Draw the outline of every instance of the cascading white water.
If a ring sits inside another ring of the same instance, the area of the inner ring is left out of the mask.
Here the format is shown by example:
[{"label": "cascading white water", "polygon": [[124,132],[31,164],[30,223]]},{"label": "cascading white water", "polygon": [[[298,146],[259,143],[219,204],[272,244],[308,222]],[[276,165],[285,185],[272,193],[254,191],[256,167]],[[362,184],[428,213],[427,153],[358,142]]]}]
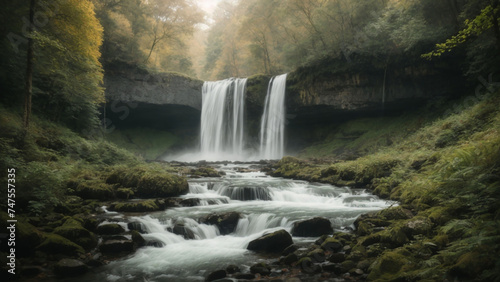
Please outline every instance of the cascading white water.
[{"label": "cascading white water", "polygon": [[244,145],[244,119],[245,97],[246,85],[247,79],[245,78],[243,79],[236,79],[234,85],[233,111],[233,154],[237,155],[241,155],[243,153]]},{"label": "cascading white water", "polygon": [[[294,222],[319,216],[330,219],[334,229],[350,226],[360,214],[385,208],[392,204],[364,191],[324,184],[312,184],[305,181],[290,180],[270,177],[261,171],[239,172],[239,168],[249,169],[250,165],[241,165],[229,164],[220,168],[227,174],[221,178],[205,178],[189,180],[189,193],[181,197],[185,199],[197,198],[201,200],[216,199],[221,200],[208,205],[174,208],[144,216],[133,216],[127,220],[142,223],[146,232],[142,235],[149,244],[145,247],[139,248],[134,255],[122,260],[115,261],[104,267],[93,277],[84,277],[85,281],[199,281],[203,281],[209,272],[218,269],[223,269],[232,264],[239,266],[244,271],[248,271],[249,265],[261,259],[259,255],[246,249],[249,242],[265,234],[281,229],[291,232]],[[217,226],[205,224],[200,219],[214,213],[223,214],[235,211],[241,215],[234,230],[231,234],[222,235]],[[180,235],[174,234],[174,227],[179,225],[190,230],[195,239],[187,239]],[[293,237],[294,243],[313,242],[317,238],[308,238]],[[122,224],[126,230],[128,225]]]},{"label": "cascading white water", "polygon": [[209,159],[215,159],[229,154],[236,155],[241,155],[244,147],[244,108],[246,83],[247,79],[236,78],[225,79],[227,80],[205,82],[202,89],[202,102],[201,125],[201,154]]},{"label": "cascading white water", "polygon": [[263,116],[262,115],[260,138],[260,154],[262,159],[279,159],[283,157],[284,153],[284,149],[285,117],[286,113],[285,102],[285,91],[287,74],[283,74],[272,78],[269,83],[268,90],[266,97]]}]

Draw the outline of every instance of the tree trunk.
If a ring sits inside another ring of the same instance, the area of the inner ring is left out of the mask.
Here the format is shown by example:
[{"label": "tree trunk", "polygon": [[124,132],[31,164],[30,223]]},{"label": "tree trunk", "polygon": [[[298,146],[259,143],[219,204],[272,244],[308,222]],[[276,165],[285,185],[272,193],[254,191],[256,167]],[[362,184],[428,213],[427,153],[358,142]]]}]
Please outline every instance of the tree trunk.
[{"label": "tree trunk", "polygon": [[499,13],[495,13],[495,10],[498,6],[498,1],[493,1],[492,6],[494,10],[493,11],[493,27],[496,39],[497,47],[497,51],[500,55],[500,28],[498,20]]},{"label": "tree trunk", "polygon": [[33,47],[33,40],[32,36],[33,28],[34,14],[35,4],[35,0],[30,0],[29,21],[29,34],[28,43],[27,58],[27,62],[25,82],[25,92],[24,111],[23,120],[24,126],[26,130],[29,128],[29,124],[31,112],[32,90],[33,63],[34,52]]}]

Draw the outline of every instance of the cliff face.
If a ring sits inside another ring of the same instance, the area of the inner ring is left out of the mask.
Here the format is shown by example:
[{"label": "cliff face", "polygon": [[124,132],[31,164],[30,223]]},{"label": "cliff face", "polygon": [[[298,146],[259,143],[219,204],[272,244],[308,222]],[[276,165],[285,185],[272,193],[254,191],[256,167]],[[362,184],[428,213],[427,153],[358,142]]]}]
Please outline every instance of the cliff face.
[{"label": "cliff face", "polygon": [[[339,59],[326,59],[315,64],[300,68],[288,74],[286,99],[287,111],[287,127],[292,136],[298,127],[304,136],[302,129],[321,124],[330,124],[335,121],[361,115],[366,116],[400,112],[413,109],[435,97],[460,93],[465,86],[459,69],[448,63],[434,64],[427,62],[418,62],[391,64],[387,66],[368,63],[349,64]],[[114,123],[129,126],[151,127],[161,129],[190,128],[195,132],[199,127],[202,98],[201,93],[203,82],[179,74],[169,73],[153,74],[136,66],[115,64],[106,68],[105,80],[107,103],[107,116],[113,119]],[[252,135],[258,134],[266,94],[270,76],[264,75],[256,75],[248,78],[246,103],[247,113],[247,131]],[[122,112],[124,107],[128,108],[127,112]]]},{"label": "cliff face", "polygon": [[[313,65],[301,68],[288,74],[286,100],[287,110],[291,123],[329,122],[332,118],[347,117],[354,115],[368,115],[382,113],[400,112],[413,109],[435,97],[454,95],[463,91],[465,85],[461,75],[460,69],[447,64],[437,65],[426,62],[409,63],[375,67],[371,65],[349,65],[338,60],[325,60],[319,65]],[[249,114],[262,112],[265,94],[260,93],[262,88],[267,88],[267,82],[260,77],[256,77],[255,81],[249,78],[248,97],[247,102],[252,110]],[[259,82],[259,86],[254,85]]]},{"label": "cliff face", "polygon": [[113,124],[118,125],[147,127],[165,129],[181,127],[197,127],[200,119],[201,103],[201,89],[204,82],[181,74],[171,73],[152,73],[134,65],[119,63],[106,66],[104,81],[106,89],[106,114]]},{"label": "cliff face", "polygon": [[138,102],[161,105],[176,105],[187,106],[201,111],[201,88],[204,82],[180,74],[172,73],[162,73],[154,74],[135,66],[124,64],[118,64],[109,67],[106,71],[104,80],[106,89],[106,97],[111,100],[116,100],[126,102]]}]

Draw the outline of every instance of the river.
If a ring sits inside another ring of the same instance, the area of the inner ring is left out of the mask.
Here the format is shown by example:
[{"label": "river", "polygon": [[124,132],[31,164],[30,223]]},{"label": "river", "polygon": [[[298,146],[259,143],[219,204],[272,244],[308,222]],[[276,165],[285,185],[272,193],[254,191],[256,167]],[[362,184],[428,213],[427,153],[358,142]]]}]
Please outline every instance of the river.
[{"label": "river", "polygon": [[[133,216],[114,213],[107,214],[111,219],[127,222],[141,222],[147,231],[143,236],[148,242],[154,242],[154,246],[142,247],[128,257],[110,263],[83,278],[99,281],[203,281],[210,272],[219,269],[223,269],[229,265],[237,265],[243,272],[247,272],[250,266],[261,260],[266,261],[271,259],[247,250],[248,243],[264,234],[283,229],[290,232],[294,222],[319,216],[330,219],[333,230],[346,232],[356,219],[361,214],[386,208],[393,203],[382,200],[362,189],[355,189],[268,176],[254,165],[248,164],[228,164],[217,167],[226,174],[220,178],[201,178],[189,180],[189,193],[181,197],[186,199],[197,198],[201,205],[189,207],[170,208],[165,211]],[[241,215],[234,232],[222,236],[217,226],[200,223],[200,219],[214,213],[222,214],[235,211]],[[193,232],[194,239],[188,240],[181,236],[170,232],[176,224],[181,224]],[[318,238],[306,238],[292,237],[295,244],[313,242]]]}]

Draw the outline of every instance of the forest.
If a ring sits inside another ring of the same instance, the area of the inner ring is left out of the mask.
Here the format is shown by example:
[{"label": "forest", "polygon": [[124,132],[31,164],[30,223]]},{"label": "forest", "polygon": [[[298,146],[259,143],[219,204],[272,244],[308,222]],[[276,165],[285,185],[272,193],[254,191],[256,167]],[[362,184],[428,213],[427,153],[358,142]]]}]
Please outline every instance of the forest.
[{"label": "forest", "polygon": [[[38,0],[3,1],[0,13],[0,180],[5,188],[0,197],[2,233],[0,237],[1,277],[21,281],[51,281],[62,278],[88,281],[500,281],[500,21],[500,0]],[[261,154],[267,143],[272,144],[271,155]]]}]

